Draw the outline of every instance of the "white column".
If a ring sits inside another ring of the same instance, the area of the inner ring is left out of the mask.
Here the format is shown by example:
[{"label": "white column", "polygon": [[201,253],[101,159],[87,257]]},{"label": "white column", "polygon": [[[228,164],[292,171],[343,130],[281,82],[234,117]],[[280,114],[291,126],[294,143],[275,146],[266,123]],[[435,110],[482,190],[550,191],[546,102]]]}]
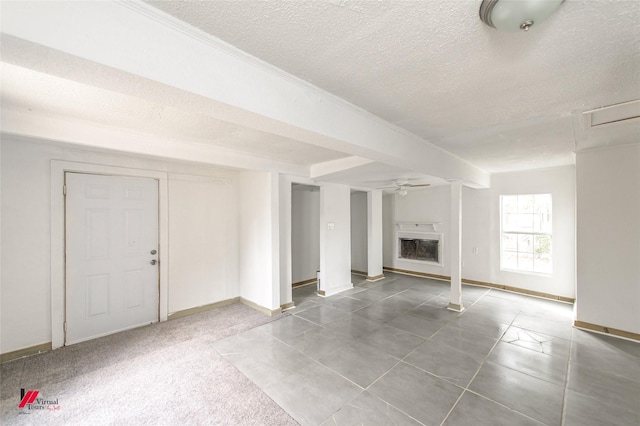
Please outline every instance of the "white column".
[{"label": "white column", "polygon": [[382,209],[382,190],[374,190],[367,192],[367,233],[368,237],[367,244],[367,281],[376,281],[384,279],[383,270],[383,232]]},{"label": "white column", "polygon": [[291,258],[292,224],[292,183],[291,179],[284,175],[280,175],[279,182],[279,200],[280,204],[279,215],[280,220],[279,227],[280,239],[279,243],[280,251],[280,303],[282,309],[287,309],[294,306],[292,295],[292,262]]},{"label": "white column", "polygon": [[462,181],[455,181],[451,183],[451,222],[449,243],[450,251],[451,273],[451,297],[448,309],[460,312],[464,310],[462,302],[461,283],[461,270],[462,222]]},{"label": "white column", "polygon": [[280,177],[278,173],[274,172],[269,172],[270,185],[271,191],[270,205],[271,213],[270,217],[271,225],[271,284],[270,299],[272,312],[281,310],[280,277],[280,212]]},{"label": "white column", "polygon": [[328,296],[353,288],[351,281],[351,245],[350,188],[344,185],[332,184],[323,184],[320,188],[320,284],[319,295]]}]

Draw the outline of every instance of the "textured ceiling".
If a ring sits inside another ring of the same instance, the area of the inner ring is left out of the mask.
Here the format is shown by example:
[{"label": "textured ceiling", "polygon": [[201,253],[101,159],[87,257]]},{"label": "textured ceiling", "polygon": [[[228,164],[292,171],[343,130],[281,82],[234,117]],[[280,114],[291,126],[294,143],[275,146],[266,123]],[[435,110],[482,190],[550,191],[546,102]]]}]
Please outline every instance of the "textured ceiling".
[{"label": "textured ceiling", "polygon": [[[591,129],[585,126],[583,111],[640,98],[640,0],[567,0],[547,22],[535,26],[527,33],[501,33],[482,24],[478,18],[480,0],[430,1],[271,0],[157,1],[117,3],[173,30],[204,41],[203,31],[236,47],[226,49],[253,68],[259,62],[240,53],[237,48],[269,64],[255,67],[272,71],[275,66],[415,134],[490,173],[574,164],[574,150],[640,141],[640,119]],[[436,185],[447,181],[387,164],[348,159],[348,154],[367,157],[321,140],[298,141],[298,132],[267,133],[251,121],[225,121],[234,114],[217,115],[224,106],[215,99],[165,84],[144,73],[134,74],[90,59],[2,33],[2,110],[63,116],[108,127],[127,129],[213,149],[240,153],[282,165],[319,166],[318,170],[339,170],[338,164],[364,164],[350,169],[316,176],[318,180],[348,184],[357,189],[384,186],[401,177]],[[105,20],[105,32],[111,36],[119,20]],[[176,24],[176,18],[197,29]],[[199,64],[178,64],[186,70]],[[299,79],[284,78],[292,84],[300,84]],[[409,158],[413,152],[397,154]],[[83,22],[80,12],[74,21]]]},{"label": "textured ceiling", "polygon": [[[147,2],[167,13],[408,130],[489,171],[494,172],[572,164],[575,145],[574,128],[582,111],[640,98],[640,1],[569,0],[547,21],[525,33],[501,33],[482,24],[478,18],[479,0],[436,1],[354,1],[342,0],[304,1],[153,1]],[[606,134],[600,138],[606,143]]]}]

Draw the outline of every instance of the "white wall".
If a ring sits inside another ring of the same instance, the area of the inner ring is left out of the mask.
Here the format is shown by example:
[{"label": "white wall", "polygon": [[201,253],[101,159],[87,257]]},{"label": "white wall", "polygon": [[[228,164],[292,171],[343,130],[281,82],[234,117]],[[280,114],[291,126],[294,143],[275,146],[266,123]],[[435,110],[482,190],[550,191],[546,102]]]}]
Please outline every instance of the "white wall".
[{"label": "white wall", "polygon": [[577,153],[577,245],[577,320],[640,334],[640,144],[581,152]]},{"label": "white wall", "polygon": [[[394,193],[394,223],[387,216],[385,228],[390,229],[391,245],[385,245],[384,249],[385,253],[384,258],[390,260],[391,264],[385,263],[385,266],[401,269],[440,275],[450,275],[450,266],[447,242],[447,235],[449,235],[450,217],[450,189],[447,185],[417,190],[411,190],[404,198]],[[396,230],[395,222],[438,222],[436,233],[444,233],[441,265],[435,265],[407,260],[398,259],[397,252]]]},{"label": "white wall", "polygon": [[[351,220],[350,213],[350,188],[344,185],[330,184],[323,184],[320,189],[320,251],[321,290],[324,290],[327,296],[352,288],[351,277],[351,241],[350,224]],[[328,229],[331,225],[332,229]]]},{"label": "white wall", "polygon": [[[169,227],[175,238],[169,237],[169,265],[170,273],[168,311],[170,312],[211,303],[240,295],[237,279],[237,251],[231,250],[224,253],[228,263],[224,269],[220,269],[220,263],[212,262],[208,251],[197,252],[186,244],[193,242],[197,231],[212,243],[213,254],[220,251],[220,237],[229,231],[234,236],[237,211],[235,197],[237,172],[176,162],[160,161],[102,151],[92,150],[60,144],[44,143],[3,135],[1,146],[1,213],[2,219],[1,262],[1,326],[0,351],[4,353],[45,343],[51,342],[51,202],[50,163],[51,159],[166,172],[171,183],[168,204],[174,216],[169,218]],[[212,221],[207,213],[192,216],[181,208],[196,207],[203,203],[214,216]],[[196,277],[182,275],[191,263],[198,266],[199,271]],[[209,185],[214,185],[217,189],[207,196]],[[201,199],[198,205],[186,205],[196,199]],[[187,233],[181,238],[174,233]],[[213,180],[227,182],[212,184]]]},{"label": "white wall", "polygon": [[[500,258],[492,248],[499,243],[499,236],[494,234],[500,230],[494,230],[492,214],[499,214],[491,209],[492,203],[497,202],[491,190],[478,190],[463,186],[462,202],[463,206],[462,229],[462,278],[494,283],[496,269],[499,269]],[[474,247],[478,249],[476,255],[473,251]]]},{"label": "white wall", "polygon": [[[491,243],[489,256],[492,272],[487,276],[485,268],[463,267],[464,278],[476,279],[575,299],[576,235],[576,205],[575,166],[557,168],[514,173],[494,174],[492,178],[489,200],[490,225],[489,230]],[[500,223],[499,195],[526,194],[535,194],[537,193],[552,193],[552,253],[553,273],[549,275],[541,275],[509,272],[500,270],[500,243],[499,239]],[[471,252],[472,248],[467,245],[463,250],[463,261],[474,256]],[[474,214],[474,210],[463,210],[463,217]],[[463,239],[466,230],[463,225]],[[487,281],[479,277],[488,277]]]},{"label": "white wall", "polygon": [[169,178],[169,195],[171,202],[169,206],[169,234],[172,249],[170,258],[169,279],[169,314],[186,309],[238,296],[237,280],[238,256],[237,225],[237,215],[231,213],[236,202],[230,179],[221,180],[211,177],[204,177],[170,173]]},{"label": "white wall", "polygon": [[242,171],[239,175],[238,183],[239,191],[239,271],[240,293],[241,297],[267,309],[274,310],[280,308],[280,284],[279,233],[278,229],[279,215],[279,176],[270,172]]},{"label": "white wall", "polygon": [[351,192],[351,199],[351,270],[368,273],[368,233],[367,210],[367,192]]},{"label": "white wall", "polygon": [[[492,176],[492,187],[483,191],[463,187],[462,278],[504,285],[571,298],[575,298],[575,167],[568,166],[558,168],[511,173],[496,174]],[[385,266],[450,276],[447,242],[450,228],[450,194],[448,186],[439,186],[417,191],[410,191],[406,197],[396,197],[393,203],[395,207],[391,210],[389,196],[385,197]],[[500,221],[499,197],[504,194],[552,193],[553,202],[553,274],[549,276],[500,271]],[[444,234],[444,267],[422,265],[396,259],[395,252],[395,237],[390,235],[394,220],[423,222],[436,221],[441,222],[440,228]],[[386,239],[391,239],[394,244],[389,245]],[[391,219],[392,212],[396,219]]]},{"label": "white wall", "polygon": [[304,185],[294,185],[292,189],[291,220],[291,237],[292,283],[295,283],[316,278],[316,272],[320,267],[320,188]]}]

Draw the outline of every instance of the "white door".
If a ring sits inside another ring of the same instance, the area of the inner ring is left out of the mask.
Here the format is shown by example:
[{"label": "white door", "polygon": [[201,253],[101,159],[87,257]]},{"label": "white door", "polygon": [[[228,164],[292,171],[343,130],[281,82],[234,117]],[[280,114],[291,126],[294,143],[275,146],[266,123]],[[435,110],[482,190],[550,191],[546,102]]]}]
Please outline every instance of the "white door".
[{"label": "white door", "polygon": [[65,176],[66,194],[65,214],[66,228],[66,325],[65,344],[72,344],[135,327],[159,321],[158,241],[158,182],[153,179],[84,174],[67,172]]}]

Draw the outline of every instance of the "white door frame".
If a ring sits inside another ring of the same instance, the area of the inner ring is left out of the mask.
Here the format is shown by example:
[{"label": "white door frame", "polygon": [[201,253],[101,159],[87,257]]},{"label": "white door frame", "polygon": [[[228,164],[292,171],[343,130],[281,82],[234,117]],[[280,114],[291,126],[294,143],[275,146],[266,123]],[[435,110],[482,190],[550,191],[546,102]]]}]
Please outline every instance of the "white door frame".
[{"label": "white door frame", "polygon": [[159,321],[167,321],[168,315],[168,177],[166,172],[64,161],[51,160],[51,240],[51,263],[50,267],[51,285],[51,340],[53,349],[64,346],[65,336],[64,330],[65,310],[65,202],[63,192],[65,172],[69,172],[137,177],[150,178],[158,180],[159,184],[158,198],[159,202],[158,210],[159,214],[159,305]]}]

